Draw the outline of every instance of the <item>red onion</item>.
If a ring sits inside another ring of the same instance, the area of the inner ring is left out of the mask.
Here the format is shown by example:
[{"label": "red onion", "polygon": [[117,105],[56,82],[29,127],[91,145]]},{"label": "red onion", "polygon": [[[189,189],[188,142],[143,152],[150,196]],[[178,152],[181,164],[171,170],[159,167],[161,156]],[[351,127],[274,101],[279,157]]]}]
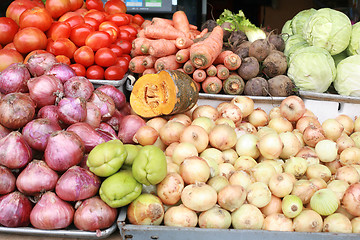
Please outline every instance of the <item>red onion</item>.
[{"label": "red onion", "polygon": [[30,221],[30,214],[32,209],[32,205],[29,199],[23,194],[17,191],[8,194],[0,197],[0,224],[6,227],[25,227],[29,225]]},{"label": "red onion", "polygon": [[66,130],[60,130],[62,131],[57,131],[53,133],[49,136],[48,143],[44,152],[44,159],[51,169],[62,172],[65,171],[72,166],[79,164],[84,154],[85,149],[84,144],[78,135],[72,132],[64,131]]},{"label": "red onion", "polygon": [[79,166],[87,170],[89,170],[89,167],[87,165],[88,154],[84,154],[84,155],[80,163],[79,162]]},{"label": "red onion", "polygon": [[80,123],[75,123],[69,126],[67,129],[68,132],[73,132],[78,135],[83,142],[85,147],[85,152],[89,152],[96,146],[101,143],[105,142],[105,141],[95,130],[92,126],[87,123],[83,122],[78,122]]},{"label": "red onion", "polygon": [[58,78],[54,76],[43,75],[41,76],[32,78],[28,81],[27,85],[29,89],[30,96],[35,102],[39,108],[40,108],[47,105],[53,105],[59,101],[63,96],[64,92],[63,86],[61,82]]},{"label": "red onion", "polygon": [[137,115],[126,115],[122,120],[119,127],[118,136],[120,140],[124,143],[130,144],[134,144],[133,137],[137,130],[142,126],[146,125],[146,124],[145,120]]},{"label": "red onion", "polygon": [[74,97],[72,98],[80,97],[85,98],[83,99],[88,100],[91,96],[94,90],[94,86],[93,85],[87,78],[80,76],[74,76],[64,83],[64,88],[65,96],[68,97]]},{"label": "red onion", "polygon": [[345,192],[343,197],[342,199],[342,203],[344,207],[351,215],[356,216],[360,216],[360,183],[358,182],[350,185]]},{"label": "red onion", "polygon": [[66,97],[61,100],[58,104],[58,114],[59,120],[66,124],[70,125],[75,123],[77,122],[81,122],[85,121],[86,117],[87,110],[86,107],[86,101],[82,98],[76,98]]},{"label": "red onion", "polygon": [[100,129],[110,133],[113,135],[117,135],[115,130],[114,130],[112,126],[105,122],[104,122],[100,123],[98,130],[99,129]]},{"label": "red onion", "polygon": [[17,129],[23,127],[27,123],[33,119],[35,115],[35,108],[36,106],[32,99],[27,95],[23,93],[11,93],[4,96],[0,101],[0,124],[7,128],[12,129]]},{"label": "red onion", "polygon": [[94,174],[88,170],[84,169],[79,166],[73,166],[66,171],[59,179],[56,185],[55,190],[56,194],[63,200],[68,201],[74,201],[83,200],[92,197],[96,195],[100,187],[101,182],[99,177]]},{"label": "red onion", "polygon": [[87,112],[85,122],[89,124],[93,127],[95,128],[99,127],[99,126],[101,122],[101,114],[100,110],[95,104],[91,102],[87,102],[86,107]]},{"label": "red onion", "polygon": [[38,114],[37,112],[37,117],[40,118],[46,118],[52,120],[50,121],[58,122],[58,106],[56,105],[48,105],[39,109]]},{"label": "red onion", "polygon": [[111,85],[103,85],[99,87],[98,86],[97,90],[101,91],[109,96],[114,100],[115,106],[118,109],[120,109],[125,105],[126,101],[126,97],[124,93],[122,91],[115,87]]},{"label": "red onion", "polygon": [[6,94],[16,92],[28,92],[27,81],[31,78],[30,73],[25,64],[19,63],[13,63],[5,69],[0,73],[0,92]]},{"label": "red onion", "polygon": [[49,53],[40,53],[38,54],[31,55],[29,59],[28,58],[27,66],[32,76],[38,76],[42,75],[53,65],[58,62],[56,58],[53,54]]},{"label": "red onion", "polygon": [[33,120],[28,123],[23,127],[22,132],[24,138],[27,142],[31,148],[36,149],[34,150],[44,151],[47,144],[48,138],[50,134],[56,131],[62,130],[58,123],[45,118],[39,118]]},{"label": "red onion", "polygon": [[95,231],[108,228],[115,222],[117,215],[117,209],[109,206],[97,196],[84,200],[75,212],[74,217],[74,224],[78,229],[86,231]]},{"label": "red onion", "polygon": [[115,109],[115,104],[112,98],[106,94],[98,90],[95,90],[92,95],[88,101],[94,103],[100,109],[102,120],[105,121],[111,118],[114,113]]},{"label": "red onion", "polygon": [[63,84],[71,78],[75,76],[76,76],[76,74],[74,70],[67,64],[58,62],[58,63],[53,64],[50,68],[46,70],[45,75],[51,75],[57,77]]},{"label": "red onion", "polygon": [[119,110],[115,109],[113,116],[108,120],[105,122],[108,124],[116,131],[120,130],[119,129],[119,125],[121,121],[125,115],[122,114]]},{"label": "red onion", "polygon": [[0,195],[8,194],[9,193],[15,190],[15,185],[16,179],[14,175],[7,167],[3,166],[0,165]]},{"label": "red onion", "polygon": [[32,150],[23,137],[21,133],[17,131],[13,131],[5,137],[0,140],[0,164],[5,166],[11,169],[15,169],[22,168],[32,160]]},{"label": "red onion", "polygon": [[11,131],[0,124],[0,139],[8,135]]},{"label": "red onion", "polygon": [[41,193],[52,190],[55,188],[57,181],[59,177],[57,173],[53,170],[43,161],[34,159],[24,168],[18,176],[16,180],[16,186],[19,191],[27,195],[35,196]]},{"label": "red onion", "polygon": [[47,229],[49,230],[66,228],[72,223],[75,211],[73,207],[68,203],[59,198],[55,193],[48,191],[43,195],[34,207],[30,215],[30,221],[32,225],[36,228],[41,229]]},{"label": "red onion", "polygon": [[132,109],[131,106],[129,102],[126,102],[123,107],[119,109],[120,113],[124,115],[124,116],[129,115],[132,113]]}]

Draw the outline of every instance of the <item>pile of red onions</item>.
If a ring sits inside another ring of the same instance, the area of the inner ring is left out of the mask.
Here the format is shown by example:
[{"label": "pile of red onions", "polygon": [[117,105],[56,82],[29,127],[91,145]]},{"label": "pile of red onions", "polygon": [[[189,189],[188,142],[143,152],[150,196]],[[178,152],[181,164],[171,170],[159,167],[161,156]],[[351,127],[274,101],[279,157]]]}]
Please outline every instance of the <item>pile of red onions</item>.
[{"label": "pile of red onions", "polygon": [[[39,53],[31,56],[26,64],[12,64],[0,74],[0,156],[0,225],[7,227],[18,227],[29,226],[41,229],[61,229],[73,224],[79,229],[89,231],[97,231],[110,227],[116,220],[117,210],[110,207],[99,198],[98,193],[101,183],[101,179],[88,170],[86,164],[87,154],[98,144],[124,136],[119,131],[122,119],[131,113],[129,105],[123,92],[111,85],[104,85],[97,90],[87,78],[76,76],[72,68],[65,64],[57,62],[55,56],[49,53]],[[125,129],[134,129],[128,125]]]}]

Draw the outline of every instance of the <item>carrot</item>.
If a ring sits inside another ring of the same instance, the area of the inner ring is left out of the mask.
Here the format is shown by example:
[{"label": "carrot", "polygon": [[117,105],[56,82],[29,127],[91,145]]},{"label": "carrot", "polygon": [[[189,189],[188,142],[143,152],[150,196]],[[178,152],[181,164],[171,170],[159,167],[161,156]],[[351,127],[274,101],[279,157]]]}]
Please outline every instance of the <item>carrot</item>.
[{"label": "carrot", "polygon": [[192,60],[188,60],[188,61],[184,63],[183,68],[184,72],[188,74],[192,74],[195,70],[195,68],[191,61]]},{"label": "carrot", "polygon": [[187,36],[183,32],[176,29],[172,26],[168,24],[161,25],[159,24],[152,24],[144,28],[146,38],[160,39],[177,40],[175,39],[179,37],[183,37]]},{"label": "carrot", "polygon": [[148,55],[143,59],[143,63],[142,63],[146,69],[153,68],[154,68],[155,61],[157,60],[157,57],[151,56],[152,55]]},{"label": "carrot", "polygon": [[146,30],[142,29],[139,31],[138,32],[136,36],[137,37],[144,37],[145,39],[145,31]]},{"label": "carrot", "polygon": [[217,69],[214,65],[210,65],[212,66],[209,66],[206,70],[207,75],[210,76],[216,76],[217,74]]},{"label": "carrot", "polygon": [[219,78],[215,77],[208,77],[201,83],[202,89],[205,93],[215,94],[219,93],[222,89],[222,82]]},{"label": "carrot", "polygon": [[174,70],[178,69],[181,65],[180,63],[176,62],[176,56],[174,55],[167,55],[169,56],[162,57],[157,59],[155,63],[154,67],[157,71],[166,70]]},{"label": "carrot", "polygon": [[206,73],[206,71],[201,69],[197,69],[193,72],[192,76],[195,82],[203,82],[207,76]]},{"label": "carrot", "polygon": [[239,68],[241,64],[241,57],[234,53],[232,53],[228,55],[224,58],[224,63],[225,67],[226,67],[230,70],[235,70]]},{"label": "carrot", "polygon": [[175,54],[178,50],[175,45],[173,41],[168,40],[164,39],[158,39],[150,42],[149,48],[148,50],[148,54],[155,57],[162,57]]},{"label": "carrot", "polygon": [[184,69],[182,68],[177,68],[179,69],[175,69],[184,73],[185,73]]},{"label": "carrot", "polygon": [[148,54],[148,53],[150,46],[151,42],[156,40],[145,38],[143,39],[147,39],[143,41],[140,47],[140,51],[144,54]]},{"label": "carrot", "polygon": [[180,37],[176,39],[175,42],[176,47],[180,49],[188,48],[189,47],[194,43],[192,39],[185,37]]},{"label": "carrot", "polygon": [[187,47],[186,49],[179,49],[181,50],[177,51],[176,56],[176,61],[179,63],[184,63],[189,60],[190,55],[190,51]]},{"label": "carrot", "polygon": [[201,83],[197,82],[195,82],[195,84],[197,88],[198,92],[200,92],[201,88]]},{"label": "carrot", "polygon": [[148,42],[149,40],[149,39],[141,37],[138,37],[132,41],[132,47],[133,53],[135,56],[137,55],[141,55],[145,54],[141,51],[141,47],[144,42]]},{"label": "carrot", "polygon": [[227,69],[223,64],[219,64],[216,66],[217,70],[217,77],[222,80],[224,80],[229,77],[230,72],[229,69]]},{"label": "carrot", "polygon": [[145,19],[143,23],[141,24],[141,28],[144,28],[152,23],[150,20],[146,19]]},{"label": "carrot", "polygon": [[189,34],[190,30],[189,22],[187,16],[184,11],[179,10],[175,12],[174,12],[172,17],[174,28],[183,32],[187,35]]},{"label": "carrot", "polygon": [[216,26],[211,33],[208,38],[207,37],[204,41],[193,44],[190,49],[190,59],[193,64],[196,68],[205,69],[211,65],[221,52],[223,44],[223,30],[220,26]]},{"label": "carrot", "polygon": [[239,95],[243,93],[245,85],[244,81],[238,74],[234,73],[232,73],[223,83],[223,89],[226,94],[235,95]]},{"label": "carrot", "polygon": [[148,68],[144,70],[142,74],[142,75],[151,74],[155,74],[158,72],[153,68]]},{"label": "carrot", "polygon": [[197,26],[190,24],[189,23],[190,30],[196,30],[199,28]]},{"label": "carrot", "polygon": [[215,65],[220,64],[224,64],[224,61],[225,57],[233,53],[231,50],[224,50],[226,51],[222,51],[215,60],[213,64]]},{"label": "carrot", "polygon": [[131,59],[129,63],[129,70],[133,72],[134,73],[142,73],[145,69],[144,65],[141,63],[143,63],[143,59],[147,56],[140,55],[142,56],[136,56]]},{"label": "carrot", "polygon": [[208,33],[208,29],[207,28],[203,29],[200,33],[198,30],[193,30],[195,31],[193,32],[198,34],[194,37],[196,38],[200,38],[204,37],[205,34]]},{"label": "carrot", "polygon": [[174,24],[173,25],[173,21],[172,19],[168,19],[157,17],[153,17],[151,23],[153,25],[169,25],[173,26]]}]

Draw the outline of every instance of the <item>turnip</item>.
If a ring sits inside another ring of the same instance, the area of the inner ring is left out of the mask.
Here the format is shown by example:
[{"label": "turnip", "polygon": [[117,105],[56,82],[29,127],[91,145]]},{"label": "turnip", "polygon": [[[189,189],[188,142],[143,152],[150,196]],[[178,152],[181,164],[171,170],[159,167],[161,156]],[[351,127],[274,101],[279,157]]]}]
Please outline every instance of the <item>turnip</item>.
[{"label": "turnip", "polygon": [[285,73],[287,69],[287,62],[286,57],[283,52],[276,50],[272,50],[267,56],[264,60],[262,65],[264,74],[265,74],[269,77],[273,77],[278,75],[285,74]]},{"label": "turnip", "polygon": [[269,87],[266,79],[261,77],[256,77],[248,80],[245,85],[244,92],[245,95],[256,96],[267,96],[269,91],[268,90]]},{"label": "turnip", "polygon": [[296,86],[295,86],[294,82],[292,82],[290,78],[285,75],[278,75],[274,77],[273,77],[268,80],[269,90],[269,94],[272,96],[286,97],[294,94]]},{"label": "turnip", "polygon": [[259,74],[260,66],[258,60],[254,57],[244,57],[241,64],[237,71],[240,77],[244,79],[244,80],[248,80],[255,77]]},{"label": "turnip", "polygon": [[266,39],[258,39],[251,43],[251,44],[249,47],[249,56],[252,56],[256,58],[259,62],[264,61],[265,58],[269,55],[270,51],[270,44],[268,40]]}]

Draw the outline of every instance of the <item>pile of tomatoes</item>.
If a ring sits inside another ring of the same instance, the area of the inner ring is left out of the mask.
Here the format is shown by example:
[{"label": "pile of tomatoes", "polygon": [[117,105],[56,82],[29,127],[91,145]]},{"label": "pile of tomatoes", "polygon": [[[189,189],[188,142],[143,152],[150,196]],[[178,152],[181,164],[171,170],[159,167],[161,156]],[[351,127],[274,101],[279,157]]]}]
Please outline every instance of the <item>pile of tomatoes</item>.
[{"label": "pile of tomatoes", "polygon": [[144,18],[138,14],[132,15],[126,13],[126,4],[121,0],[108,0],[105,4],[100,0],[45,0],[45,4],[40,0],[15,0],[8,6],[5,17],[0,17],[0,72],[13,62],[25,62],[32,54],[46,51],[55,55],[59,61],[69,64],[75,71],[77,75],[92,79],[121,80],[128,69],[128,65],[131,58],[130,54],[132,47],[132,42],[141,28]]}]

